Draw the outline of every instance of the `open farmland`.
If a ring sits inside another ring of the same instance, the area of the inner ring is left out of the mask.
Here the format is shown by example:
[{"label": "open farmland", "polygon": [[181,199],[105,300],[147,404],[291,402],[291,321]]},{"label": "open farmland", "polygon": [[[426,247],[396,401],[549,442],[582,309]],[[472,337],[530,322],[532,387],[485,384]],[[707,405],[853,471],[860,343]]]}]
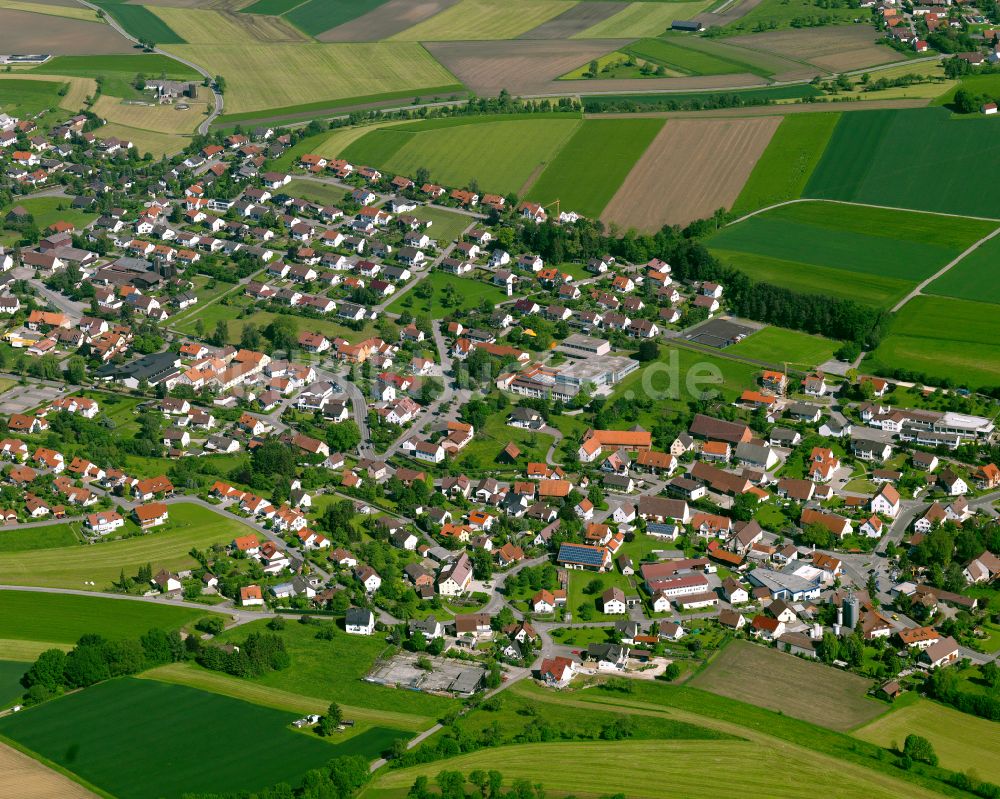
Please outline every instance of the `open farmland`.
[{"label": "open farmland", "polygon": [[923,289],[924,293],[974,301],[1000,304],[1000,238],[992,238],[968,255],[946,273]]},{"label": "open farmland", "polygon": [[527,194],[529,199],[546,205],[560,199],[562,210],[575,211],[586,216],[597,217],[615,194],[637,161],[657,135],[663,125],[663,120],[639,119],[594,120],[588,119],[583,122],[556,157],[540,175]]},{"label": "open farmland", "polygon": [[601,215],[602,221],[653,233],[664,225],[683,224],[711,216],[717,209],[731,206],[781,121],[777,116],[726,120],[669,120],[635,165]]},{"label": "open farmland", "polygon": [[7,745],[0,743],[0,771],[3,775],[5,784],[16,787],[16,799],[52,799],[57,796],[61,799],[96,799],[96,795],[84,787],[26,755]]},{"label": "open farmland", "polygon": [[[192,547],[204,548],[217,543],[227,543],[236,536],[245,533],[247,528],[235,520],[226,518],[200,506],[182,503],[171,505],[168,526],[138,537],[92,545],[58,548],[19,553],[0,553],[0,573],[7,584],[102,590],[118,579],[123,568],[127,574],[134,574],[140,566],[151,563],[155,571],[161,568],[176,570],[192,567],[196,563],[188,553]],[[97,585],[87,586],[84,581],[94,581]]]},{"label": "open farmland", "polygon": [[31,664],[25,661],[0,660],[0,708],[6,707],[18,700],[25,690],[19,681]]},{"label": "open farmland", "polygon": [[[15,81],[19,82],[28,81],[55,83],[59,108],[70,111],[76,112],[82,109],[87,98],[93,95],[96,89],[96,81],[87,78],[68,76],[44,75],[29,73],[18,72],[0,74],[0,90],[5,90],[8,81]],[[69,87],[65,95],[58,96],[59,88],[64,84]],[[8,95],[4,91],[3,107],[10,106]],[[46,106],[51,101],[47,99]]]},{"label": "open farmland", "polygon": [[[318,767],[339,754],[361,753],[373,757],[396,736],[374,728],[339,745],[295,732],[289,727],[296,715],[191,688],[148,680],[122,678],[105,682],[0,720],[0,733],[121,799],[146,799],[151,796],[178,796],[191,792],[249,791],[283,781],[296,785],[305,771]],[[135,747],[135,742],[147,734],[151,720],[155,719],[157,734],[170,741],[170,746]],[[220,736],[218,724],[205,721],[211,719],[224,720],[226,732]],[[241,757],[230,756],[237,750]]]},{"label": "open farmland", "polygon": [[836,113],[822,112],[784,116],[779,126],[732,207],[735,214],[758,209],[789,200],[800,198],[812,173],[820,159],[840,116]]},{"label": "open farmland", "polygon": [[[842,114],[824,154],[806,187],[805,196],[844,200],[949,213],[1000,218],[1000,196],[993,190],[1000,179],[1000,143],[993,120],[985,118],[953,119],[945,107],[901,110],[882,110]],[[935,162],[933,186],[929,186],[925,175],[911,164]],[[906,157],[900,158],[898,142],[909,141]]]},{"label": "open farmland", "polygon": [[457,4],[414,26],[395,35],[393,40],[410,41],[459,41],[511,39],[538,26],[572,8],[575,0],[505,0],[501,3],[484,0],[461,0]]},{"label": "open farmland", "polygon": [[182,110],[170,105],[124,103],[121,98],[101,94],[93,108],[94,113],[110,122],[133,128],[158,132],[179,134],[192,133],[203,119],[209,105],[202,99],[190,102],[190,109]]},{"label": "open farmland", "polygon": [[569,38],[594,26],[626,8],[628,3],[615,0],[589,0],[577,3],[567,10],[546,22],[521,34],[520,39],[547,39],[556,40]]},{"label": "open farmland", "polygon": [[[499,760],[508,779],[523,778],[542,784],[549,793],[594,797],[612,792],[633,799],[662,799],[665,785],[669,785],[669,794],[692,799],[713,799],[728,795],[766,796],[775,799],[800,799],[803,785],[812,780],[816,773],[815,753],[791,747],[776,747],[749,741],[636,741],[560,742],[506,746],[499,750],[486,750],[420,766],[383,772],[363,793],[361,799],[403,799],[418,774],[433,777],[443,768],[469,773],[474,770],[496,768]],[[837,799],[895,799],[902,795],[925,799],[938,795],[925,789],[851,765],[845,769],[839,760],[823,758],[825,768],[837,769]],[[616,767],[601,769],[599,785],[595,785],[594,763],[613,762]],[[710,773],[691,765],[710,764]]]},{"label": "open farmland", "polygon": [[155,626],[170,631],[213,613],[207,605],[204,611],[133,599],[116,599],[103,597],[7,590],[0,592],[0,639],[53,642],[59,644],[73,644],[85,633],[94,632],[110,639],[136,638]]},{"label": "open farmland", "polygon": [[0,107],[6,113],[20,117],[33,116],[58,107],[60,101],[59,92],[63,84],[58,81],[36,81],[11,72],[11,76],[3,75],[4,79],[0,86]]},{"label": "open farmland", "polygon": [[434,60],[419,43],[397,43],[339,44],[289,44],[179,45],[170,47],[171,51],[202,65],[214,74],[224,74],[227,80],[226,112],[235,114],[259,110],[311,105],[353,97],[404,91],[420,92],[455,85],[454,77]]},{"label": "open farmland", "polygon": [[873,719],[885,711],[885,705],[866,696],[870,683],[867,679],[815,663],[811,663],[773,649],[735,639],[727,645],[708,666],[689,682],[692,686],[773,710],[836,730],[846,730]]},{"label": "open farmland", "polygon": [[483,191],[504,194],[523,191],[530,179],[548,164],[582,123],[578,117],[567,115],[563,118],[529,118],[506,120],[499,118],[442,120],[374,130],[344,149],[344,157],[355,163],[370,164],[396,173],[413,176],[421,166],[428,169],[433,181],[450,186],[465,186],[474,178]]},{"label": "open farmland", "polygon": [[947,379],[957,384],[978,388],[1000,386],[1000,318],[993,304],[938,297],[918,296],[906,303],[894,317],[888,334],[865,363],[889,372],[898,369],[925,375],[931,380]]},{"label": "open farmland", "polygon": [[28,2],[28,0],[0,0],[0,9],[6,9],[74,19],[98,23],[102,22],[96,12],[91,9],[76,5],[66,5],[42,2]]},{"label": "open farmland", "polygon": [[766,327],[754,333],[743,340],[726,349],[727,353],[732,353],[751,359],[766,361],[777,365],[787,361],[801,367],[816,367],[832,358],[839,345],[836,341],[819,336],[779,327]]},{"label": "open farmland", "polygon": [[880,718],[854,732],[858,738],[889,748],[901,750],[908,734],[919,734],[930,741],[944,768],[963,773],[973,771],[982,779],[1000,785],[1000,724],[969,715],[929,700],[912,697],[913,701],[902,707],[896,707]]},{"label": "open farmland", "polygon": [[709,238],[707,242],[717,256],[753,277],[800,290],[852,298],[875,305],[890,305],[918,281],[931,275],[994,228],[990,223],[975,220],[818,202],[803,202],[776,208],[729,226]]},{"label": "open farmland", "polygon": [[[711,75],[747,72],[764,76],[772,74],[771,70],[749,60],[750,53],[745,54],[723,43],[705,39],[685,39],[678,36],[669,38],[650,38],[640,40],[625,48],[623,52],[654,63],[661,64],[684,74],[697,75]],[[696,47],[688,43],[702,45]]]},{"label": "open farmland", "polygon": [[903,56],[892,48],[876,45],[878,34],[868,25],[852,25],[771,31],[735,37],[727,41],[731,44],[742,48],[776,54],[798,61],[806,61],[828,72],[838,72],[867,67],[903,60]]},{"label": "open farmland", "polygon": [[656,37],[669,29],[673,21],[691,19],[710,5],[709,0],[698,0],[694,2],[633,2],[616,14],[575,35],[574,38],[583,39]]},{"label": "open farmland", "polygon": [[316,36],[320,41],[331,42],[348,42],[373,41],[387,39],[430,18],[455,4],[460,0],[421,0],[417,2],[410,0],[389,0],[385,2],[378,0],[367,0],[361,7],[375,7]]},{"label": "open farmland", "polygon": [[205,44],[214,45],[222,43],[229,45],[259,43],[304,42],[308,40],[299,30],[278,17],[195,9],[162,7],[154,8],[154,13],[181,35],[188,44],[194,45]]},{"label": "open farmland", "polygon": [[385,0],[306,0],[285,15],[287,20],[310,35],[316,35],[375,10],[385,2]]},{"label": "open farmland", "polygon": [[0,53],[50,53],[56,55],[122,53],[131,52],[131,43],[107,25],[61,16],[47,16],[43,18],[38,13],[0,8]]},{"label": "open farmland", "polygon": [[176,44],[183,43],[184,39],[150,9],[141,5],[133,5],[123,0],[90,0],[112,17],[130,34],[137,39],[141,40],[152,41],[158,44]]}]

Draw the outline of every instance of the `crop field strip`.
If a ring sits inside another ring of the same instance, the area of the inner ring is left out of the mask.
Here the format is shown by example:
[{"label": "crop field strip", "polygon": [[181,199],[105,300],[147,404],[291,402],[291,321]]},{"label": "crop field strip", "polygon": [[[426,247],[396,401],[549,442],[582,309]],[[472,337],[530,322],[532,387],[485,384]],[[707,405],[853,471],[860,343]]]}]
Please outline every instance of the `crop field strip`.
[{"label": "crop field strip", "polygon": [[417,42],[321,44],[317,43],[283,44],[171,45],[169,50],[227,78],[226,109],[229,114],[275,109],[293,110],[297,107],[323,103],[376,94],[402,92],[411,97],[425,89],[458,88],[454,77]]},{"label": "crop field strip", "polygon": [[152,11],[174,30],[178,31],[188,45],[238,45],[242,44],[304,42],[309,40],[298,28],[292,26],[281,17],[263,16],[251,14],[159,6]]},{"label": "crop field strip", "polygon": [[26,0],[0,0],[0,9],[7,9],[68,18],[104,24],[93,10],[85,7],[74,5],[59,5],[47,3],[30,2]]},{"label": "crop field strip", "polygon": [[0,772],[3,776],[5,784],[9,786],[16,786],[16,795],[17,799],[89,799],[97,799],[97,795],[71,779],[12,747],[0,742]]},{"label": "crop field strip", "polygon": [[963,259],[946,273],[923,289],[923,293],[973,301],[1000,304],[1000,240],[994,238],[982,245]]},{"label": "crop field strip", "polygon": [[616,14],[573,36],[576,39],[627,38],[653,37],[658,36],[670,28],[673,21],[691,19],[703,11],[711,4],[711,0],[699,0],[695,2],[633,2]]},{"label": "crop field strip", "polygon": [[[942,108],[882,110],[842,114],[823,156],[806,186],[805,196],[868,203],[969,216],[1000,218],[1000,198],[994,190],[1000,178],[1000,141],[991,118],[952,120],[949,110]],[[935,162],[935,179],[931,190],[924,175],[911,167],[912,162]],[[899,157],[898,143],[905,140],[912,143],[908,158]]]},{"label": "crop field strip", "polygon": [[930,214],[817,202],[802,202],[776,208],[725,228],[707,241],[716,255],[754,277],[808,293],[828,293],[880,306],[892,306],[892,301],[903,297],[919,280],[927,278],[993,229],[989,222]]},{"label": "crop field strip", "polygon": [[0,53],[49,53],[55,55],[75,55],[131,52],[131,43],[108,25],[63,16],[41,15],[35,12],[0,8]]},{"label": "crop field strip", "polygon": [[[282,781],[296,784],[306,770],[319,767],[338,754],[362,753],[372,757],[393,739],[375,728],[337,745],[293,731],[289,726],[297,715],[187,687],[131,678],[118,678],[0,719],[0,733],[121,799],[135,799],[192,792],[253,790]],[[171,741],[170,747],[135,747],[155,717],[158,733]],[[225,719],[226,735],[219,735],[216,725],[207,719]],[[213,763],[211,768],[204,767],[206,758]],[[241,758],[228,756],[238,750]]]},{"label": "crop field strip", "polygon": [[623,228],[633,227],[644,232],[656,232],[665,224],[684,224],[711,216],[717,209],[731,206],[780,123],[777,117],[724,120],[669,120],[632,169],[602,213],[601,220],[606,223],[616,223]]},{"label": "crop field strip", "polygon": [[365,13],[316,35],[317,40],[325,42],[357,42],[385,40],[433,17],[437,14],[460,2],[460,0],[423,0],[417,4],[409,0],[388,0]]},{"label": "crop field strip", "polygon": [[586,119],[526,193],[527,198],[546,205],[560,199],[562,211],[574,211],[593,218],[598,217],[624,181],[635,164],[653,141],[663,125],[663,120],[638,119],[630,120],[602,120]]},{"label": "crop field strip", "polygon": [[152,41],[158,44],[180,44],[184,42],[184,38],[149,8],[141,5],[133,5],[124,0],[90,0],[112,17],[130,34],[137,39],[141,40]]},{"label": "crop field strip", "polygon": [[800,198],[813,171],[820,160],[840,117],[838,113],[821,112],[806,114],[790,115],[783,117],[779,126],[732,207],[734,214],[754,210],[792,199]]},{"label": "crop field strip", "polygon": [[208,105],[202,98],[191,102],[189,110],[179,110],[169,105],[123,103],[122,98],[102,94],[94,105],[93,112],[107,120],[127,127],[169,134],[191,134],[204,118]]},{"label": "crop field strip", "polygon": [[628,2],[616,0],[582,0],[569,9],[544,23],[521,34],[519,38],[535,40],[557,40],[569,38],[598,24],[628,7]]},{"label": "crop field strip", "polygon": [[498,3],[491,0],[461,0],[457,4],[416,25],[393,36],[393,41],[460,41],[512,39],[571,9],[577,0],[504,0]]},{"label": "crop field strip", "polygon": [[461,124],[414,123],[399,128],[391,127],[373,131],[350,145],[343,152],[344,157],[356,163],[371,164],[404,175],[415,175],[420,166],[427,168],[433,181],[447,185],[467,185],[474,177],[484,191],[503,194],[522,191],[530,179],[554,158],[582,123],[579,117],[568,115],[564,118],[528,118],[508,120],[494,118]]},{"label": "crop field strip", "polygon": [[900,60],[904,57],[895,50],[876,44],[877,34],[870,26],[825,26],[821,27],[790,30],[771,31],[735,37],[727,40],[731,45],[784,57],[791,60],[813,65],[829,72],[838,72],[875,66]]}]

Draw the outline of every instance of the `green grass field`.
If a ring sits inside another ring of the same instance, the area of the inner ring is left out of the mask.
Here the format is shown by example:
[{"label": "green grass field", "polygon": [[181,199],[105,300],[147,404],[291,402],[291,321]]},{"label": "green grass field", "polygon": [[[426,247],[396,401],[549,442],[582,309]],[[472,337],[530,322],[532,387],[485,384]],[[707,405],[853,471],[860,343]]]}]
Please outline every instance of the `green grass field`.
[{"label": "green grass field", "polygon": [[674,20],[692,18],[710,5],[710,0],[699,0],[695,2],[631,2],[619,12],[580,33],[573,35],[573,39],[602,39],[652,37],[658,36],[668,30]]},{"label": "green grass field", "polygon": [[460,0],[460,2],[393,36],[392,40],[421,42],[455,40],[485,40],[512,39],[570,9],[575,3],[570,0],[505,0],[501,3],[490,0]]},{"label": "green grass field", "polygon": [[[391,729],[373,729],[337,745],[294,731],[290,726],[296,715],[187,687],[123,677],[70,694],[0,720],[0,734],[121,799],[145,799],[151,796],[180,796],[185,793],[252,791],[281,781],[297,785],[305,771],[322,766],[332,756],[358,754],[373,758],[399,735]],[[137,747],[135,742],[148,735],[152,726],[169,746]]]},{"label": "green grass field", "polygon": [[516,467],[498,464],[496,458],[507,443],[512,441],[521,451],[520,464],[543,461],[547,452],[553,441],[552,436],[508,426],[503,415],[498,414],[490,417],[484,427],[476,432],[476,436],[461,452],[456,460],[460,466],[470,472],[486,471],[491,473],[501,469],[512,470]]},{"label": "green grass field", "polygon": [[284,14],[284,18],[306,33],[316,35],[352,20],[376,9],[387,1],[385,0],[307,0]]},{"label": "green grass field", "polygon": [[41,81],[26,79],[12,79],[3,81],[1,102],[5,113],[20,117],[32,117],[44,111],[58,108],[60,98],[59,93],[60,88],[64,85],[57,82]]},{"label": "green grass field", "polygon": [[770,709],[835,730],[847,730],[873,719],[885,711],[884,704],[865,695],[871,683],[867,679],[816,663],[812,663],[770,648],[734,639],[689,683],[694,687]]},{"label": "green grass field", "polygon": [[975,95],[982,94],[992,97],[1000,96],[1000,74],[981,74],[979,75],[966,75],[954,86],[934,100],[933,105],[949,106],[954,102],[954,97],[958,90],[963,88]]},{"label": "green grass field", "polygon": [[[750,73],[768,76],[774,73],[755,64],[723,56],[719,54],[686,46],[686,41],[680,37],[674,37],[670,39],[642,39],[624,48],[623,52],[690,75],[716,75],[738,73]],[[746,57],[752,57],[751,53],[747,50]]]},{"label": "green grass field", "polygon": [[914,699],[853,733],[859,738],[884,747],[901,750],[907,735],[918,734],[930,740],[943,767],[963,773],[974,771],[980,778],[1000,785],[1000,727],[997,723],[969,715],[929,700],[913,697]]},{"label": "green grass field", "polygon": [[6,552],[10,553],[72,546],[80,542],[80,538],[74,531],[70,524],[54,524],[35,528],[11,529],[0,528],[0,552]]},{"label": "green grass field", "polygon": [[[842,114],[824,154],[807,185],[804,196],[845,200],[974,216],[1000,218],[1000,199],[992,190],[1000,178],[1000,143],[993,120],[984,117],[953,119],[946,108],[882,110]],[[920,170],[913,170],[910,164],[933,161],[937,164],[934,182],[928,182]],[[901,139],[912,143],[907,159],[899,158],[898,143]]]},{"label": "green grass field", "polygon": [[134,37],[142,41],[149,41],[159,44],[179,44],[186,41],[161,19],[148,8],[144,6],[127,4],[126,0],[93,0],[94,5],[98,6],[117,21],[124,29]]},{"label": "green grass field", "polygon": [[22,206],[31,213],[39,230],[43,231],[51,225],[58,221],[63,221],[71,223],[81,229],[97,218],[96,214],[75,209],[69,207],[72,201],[70,197],[48,197],[30,198],[16,198],[11,205],[0,210],[0,215],[5,216],[10,209],[16,205]]},{"label": "green grass field", "polygon": [[295,178],[282,190],[291,196],[313,202],[332,205],[339,205],[349,193],[344,189],[338,186],[306,180],[299,178]]},{"label": "green grass field", "polygon": [[906,369],[927,375],[930,379],[945,379],[974,388],[1000,386],[1000,322],[994,305],[940,297],[918,296],[909,301],[895,316],[889,332],[871,356],[871,365],[888,371],[897,368]]},{"label": "green grass field", "polygon": [[814,367],[832,358],[840,343],[829,339],[793,330],[775,327],[767,327],[725,350],[725,352],[778,364],[785,361],[806,367]]},{"label": "green grass field", "polygon": [[131,55],[59,56],[31,70],[32,73],[72,76],[103,79],[103,93],[127,99],[140,97],[141,93],[136,90],[132,84],[136,75],[142,73],[148,77],[164,75],[171,79],[200,81],[201,76],[192,69],[169,57],[158,54],[136,54]]},{"label": "green grass field", "polygon": [[[289,622],[282,634],[292,661],[290,669],[270,673],[247,682],[253,685],[269,687],[294,693],[306,692],[312,696],[357,708],[418,716],[421,722],[432,721],[457,704],[452,700],[423,693],[395,689],[364,682],[360,679],[369,672],[374,662],[388,647],[383,636],[368,637],[349,635],[336,628],[333,639],[328,641],[316,639],[316,627]],[[262,621],[236,628],[222,636],[223,641],[243,639],[251,630],[264,630],[266,622]]]},{"label": "green grass field", "polygon": [[242,13],[269,15],[280,16],[292,10],[303,3],[306,0],[259,0],[244,8],[240,9]]},{"label": "green grass field", "polygon": [[4,708],[13,703],[24,693],[24,689],[19,680],[31,664],[22,661],[0,660],[0,708]]},{"label": "green grass field", "polygon": [[962,260],[946,273],[925,288],[924,293],[980,302],[1000,303],[1000,240],[994,238],[982,245]]},{"label": "green grass field", "polygon": [[466,228],[476,221],[469,217],[443,208],[429,206],[418,206],[411,214],[419,219],[433,223],[426,231],[430,238],[437,240],[442,247],[447,243],[458,238]]},{"label": "green grass field", "polygon": [[447,186],[466,186],[475,178],[482,191],[504,194],[523,191],[526,184],[557,156],[560,150],[582,123],[574,115],[561,118],[522,118],[507,120],[444,120],[455,124],[425,123],[373,130],[347,147],[343,156],[354,163],[369,164],[412,177],[421,166],[429,170],[432,180]]},{"label": "green grass field", "polygon": [[790,114],[785,116],[743,188],[732,209],[734,213],[742,213],[800,197],[813,171],[820,160],[839,118],[839,114],[826,112],[811,114]]},{"label": "green grass field", "polygon": [[805,202],[776,208],[720,230],[706,241],[719,257],[756,278],[797,289],[845,296],[879,306],[904,295],[915,282],[934,273],[974,242],[992,230],[992,224],[983,221],[818,202]]},{"label": "green grass field", "polygon": [[[0,553],[0,573],[7,584],[103,590],[118,578],[122,569],[128,574],[134,574],[142,564],[151,563],[155,572],[161,568],[176,570],[197,565],[187,552],[193,547],[203,548],[218,543],[228,543],[235,537],[246,533],[248,528],[241,524],[200,506],[182,503],[170,505],[170,519],[167,525],[139,537],[90,545],[81,545],[16,553]],[[85,581],[94,581],[94,586],[85,585]]]},{"label": "green grass field", "polygon": [[176,629],[212,613],[207,606],[204,611],[137,600],[8,590],[0,592],[0,639],[49,642],[60,644],[74,644],[83,634],[93,632],[112,639],[135,638],[152,628]]},{"label": "green grass field", "polygon": [[538,177],[527,193],[527,198],[547,205],[559,199],[563,211],[573,211],[589,217],[598,217],[663,125],[663,119],[624,119],[602,120],[586,119],[576,130],[572,137]]},{"label": "green grass field", "polygon": [[[432,287],[433,293],[429,299],[418,298],[412,290],[403,295],[389,305],[386,310],[390,313],[400,313],[407,311],[414,315],[426,314],[435,319],[439,319],[461,310],[466,310],[480,306],[485,301],[493,305],[507,298],[505,292],[497,287],[483,281],[470,278],[459,277],[434,270],[421,280],[421,285]],[[441,303],[445,299],[444,290],[446,286],[454,286],[456,290],[454,297],[455,305],[446,306]],[[429,234],[433,236],[434,226]]]}]

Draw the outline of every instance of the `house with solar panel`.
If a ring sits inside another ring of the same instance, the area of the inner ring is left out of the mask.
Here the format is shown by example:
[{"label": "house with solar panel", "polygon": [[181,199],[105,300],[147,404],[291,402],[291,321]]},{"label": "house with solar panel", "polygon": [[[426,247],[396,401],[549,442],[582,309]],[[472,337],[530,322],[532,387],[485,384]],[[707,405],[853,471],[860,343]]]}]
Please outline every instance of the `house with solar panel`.
[{"label": "house with solar panel", "polygon": [[611,554],[606,547],[567,543],[561,543],[556,562],[568,569],[581,570],[588,570],[603,572],[611,567]]}]

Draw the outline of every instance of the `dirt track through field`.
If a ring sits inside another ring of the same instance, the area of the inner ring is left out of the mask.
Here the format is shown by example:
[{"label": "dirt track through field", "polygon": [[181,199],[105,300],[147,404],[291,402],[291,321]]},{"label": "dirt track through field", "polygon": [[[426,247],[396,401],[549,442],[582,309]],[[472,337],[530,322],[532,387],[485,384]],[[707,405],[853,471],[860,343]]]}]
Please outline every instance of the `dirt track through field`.
[{"label": "dirt track through field", "polygon": [[780,123],[778,116],[727,120],[669,120],[633,168],[602,214],[604,224],[616,223],[625,228],[632,227],[644,232],[654,232],[666,224],[683,224],[710,216],[720,207],[730,208]]},{"label": "dirt track through field", "polygon": [[527,40],[556,40],[567,39],[614,15],[627,7],[628,2],[609,2],[601,0],[589,0],[585,2],[581,2],[558,16],[522,34],[517,38]]},{"label": "dirt track through field", "polygon": [[387,3],[357,18],[319,34],[316,38],[324,42],[355,42],[376,41],[386,39],[432,17],[456,4],[460,0],[390,0]]},{"label": "dirt track through field", "polygon": [[0,744],[0,774],[3,778],[0,782],[0,799],[68,799],[96,799],[96,795],[74,782],[11,747]]},{"label": "dirt track through field", "polygon": [[37,13],[0,9],[0,53],[50,53],[54,55],[96,55],[135,52],[131,44],[108,25],[50,15],[41,15]]}]

